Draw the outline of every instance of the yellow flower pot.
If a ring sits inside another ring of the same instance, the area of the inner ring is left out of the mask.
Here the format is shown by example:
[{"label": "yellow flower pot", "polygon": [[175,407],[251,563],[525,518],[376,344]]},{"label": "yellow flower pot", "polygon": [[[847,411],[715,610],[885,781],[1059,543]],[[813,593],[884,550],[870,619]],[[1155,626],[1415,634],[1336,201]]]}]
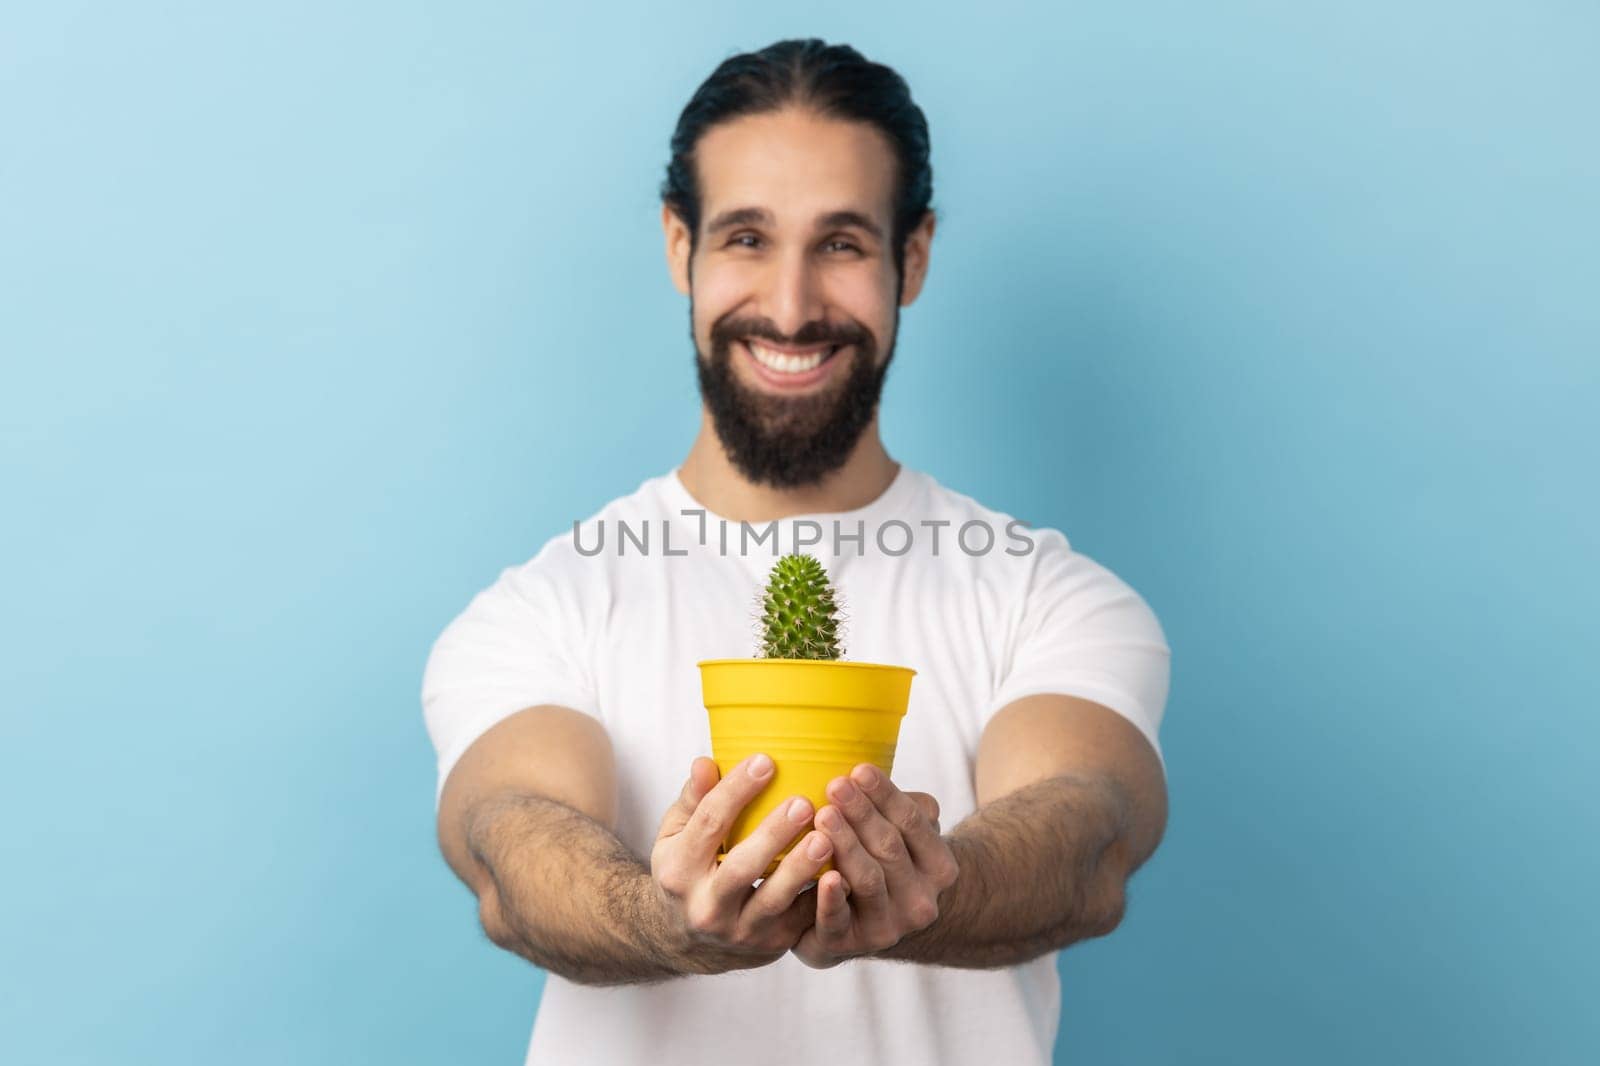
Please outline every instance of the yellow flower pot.
[{"label": "yellow flower pot", "polygon": [[[826,784],[862,763],[873,763],[886,775],[891,775],[901,721],[907,710],[911,681],[916,671],[908,667],[837,660],[756,658],[700,660],[703,699],[709,716],[713,758],[724,776],[749,755],[764,751],[774,760],[777,772],[734,823],[718,858],[751,834],[772,811],[794,794],[807,797],[816,810],[828,804]],[[762,876],[770,876],[789,850],[786,846]],[[833,869],[831,858],[817,873]]]}]

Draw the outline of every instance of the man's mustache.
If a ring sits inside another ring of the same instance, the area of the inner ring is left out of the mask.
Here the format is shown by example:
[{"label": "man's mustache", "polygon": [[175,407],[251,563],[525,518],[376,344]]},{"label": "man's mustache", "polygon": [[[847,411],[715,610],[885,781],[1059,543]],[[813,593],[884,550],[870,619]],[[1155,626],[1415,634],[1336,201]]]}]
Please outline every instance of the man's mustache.
[{"label": "man's mustache", "polygon": [[780,346],[799,347],[818,344],[842,346],[850,344],[863,345],[870,343],[872,335],[859,328],[807,324],[791,338],[760,323],[731,322],[714,327],[711,338],[714,343],[725,346],[737,340],[750,339],[764,340]]}]

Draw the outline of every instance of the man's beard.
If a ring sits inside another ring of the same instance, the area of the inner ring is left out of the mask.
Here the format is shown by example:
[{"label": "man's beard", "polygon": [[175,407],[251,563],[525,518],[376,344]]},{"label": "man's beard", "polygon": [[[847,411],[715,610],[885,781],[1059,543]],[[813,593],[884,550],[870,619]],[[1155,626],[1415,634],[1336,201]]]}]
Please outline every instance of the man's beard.
[{"label": "man's beard", "polygon": [[[810,322],[789,339],[779,336],[757,320],[726,318],[713,324],[710,331],[711,359],[694,356],[700,391],[730,462],[751,482],[786,488],[814,485],[846,462],[874,414],[894,349],[892,340],[882,367],[876,366],[877,347],[871,332],[853,323],[834,325]],[[817,344],[853,346],[830,357],[853,360],[842,378],[837,367],[822,390],[793,396],[751,389],[738,380],[731,359],[746,357],[738,342],[749,337],[798,346]],[[894,335],[898,335],[899,309],[896,305]],[[694,315],[691,295],[690,316],[692,342]]]}]

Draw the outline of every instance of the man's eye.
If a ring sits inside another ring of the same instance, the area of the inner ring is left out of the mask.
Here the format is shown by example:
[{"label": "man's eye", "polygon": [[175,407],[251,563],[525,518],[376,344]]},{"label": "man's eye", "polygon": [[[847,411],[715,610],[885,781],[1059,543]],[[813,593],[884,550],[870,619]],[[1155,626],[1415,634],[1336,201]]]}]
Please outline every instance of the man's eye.
[{"label": "man's eye", "polygon": [[[745,233],[736,235],[728,240],[728,246],[733,247],[752,248],[758,245],[761,238],[754,234]],[[825,242],[823,247],[830,251],[835,249],[860,253],[861,249],[853,242],[842,239],[835,239]]]}]

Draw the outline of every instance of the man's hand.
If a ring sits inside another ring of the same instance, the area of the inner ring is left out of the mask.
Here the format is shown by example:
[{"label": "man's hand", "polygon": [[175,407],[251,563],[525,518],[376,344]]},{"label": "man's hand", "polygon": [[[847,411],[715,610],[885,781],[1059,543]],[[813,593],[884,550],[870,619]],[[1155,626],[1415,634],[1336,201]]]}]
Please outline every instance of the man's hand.
[{"label": "man's hand", "polygon": [[766,965],[788,952],[815,919],[817,895],[804,890],[833,851],[827,836],[812,831],[756,889],[752,887],[775,858],[812,821],[812,804],[798,795],[772,812],[749,837],[731,849],[720,864],[716,856],[736,817],[771,781],[774,768],[770,757],[758,754],[742,762],[719,782],[716,762],[703,756],[696,759],[680,797],[665,813],[650,859],[657,899],[672,931],[673,949],[694,972],[717,973]]},{"label": "man's hand", "polygon": [[823,876],[817,884],[814,923],[791,949],[802,962],[814,968],[829,968],[845,960],[884,951],[909,934],[925,928],[938,919],[940,895],[955,883],[959,865],[939,830],[937,800],[925,793],[900,791],[877,767],[862,763],[850,776],[831,780],[826,793],[834,803],[818,812],[815,825],[832,841],[836,869]]}]

